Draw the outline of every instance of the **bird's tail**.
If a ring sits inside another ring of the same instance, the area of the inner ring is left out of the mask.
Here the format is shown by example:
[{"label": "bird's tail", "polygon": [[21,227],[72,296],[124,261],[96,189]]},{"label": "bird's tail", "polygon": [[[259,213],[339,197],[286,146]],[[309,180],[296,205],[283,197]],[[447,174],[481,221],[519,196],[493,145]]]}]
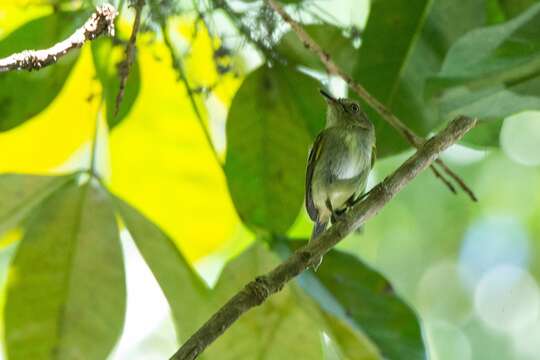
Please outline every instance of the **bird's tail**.
[{"label": "bird's tail", "polygon": [[[327,226],[328,222],[328,221],[321,222],[319,219],[317,219],[313,228],[313,229],[311,237],[311,241],[315,239],[321,235],[325,230]],[[322,257],[321,257],[316,264],[313,265],[313,269],[316,273],[322,261]]]},{"label": "bird's tail", "polygon": [[313,240],[318,237],[323,233],[326,228],[328,221],[321,222],[318,218],[314,225],[311,237],[311,240]]}]

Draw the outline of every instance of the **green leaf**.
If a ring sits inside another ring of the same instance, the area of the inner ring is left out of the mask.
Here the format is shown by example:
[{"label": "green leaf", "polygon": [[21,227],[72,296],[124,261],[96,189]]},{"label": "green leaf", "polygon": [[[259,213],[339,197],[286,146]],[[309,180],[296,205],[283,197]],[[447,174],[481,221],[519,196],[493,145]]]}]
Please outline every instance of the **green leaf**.
[{"label": "green leaf", "polygon": [[520,14],[534,4],[538,3],[538,0],[498,0],[502,9],[508,17],[514,17]]},{"label": "green leaf", "polygon": [[292,225],[303,203],[305,169],[309,146],[317,132],[322,128],[325,115],[325,105],[318,92],[318,83],[305,75],[288,68],[276,65],[272,68],[261,67],[248,76],[234,97],[227,121],[227,150],[225,171],[230,192],[235,206],[243,221],[253,229],[264,229],[277,233],[284,233]]},{"label": "green leaf", "polygon": [[[425,80],[438,72],[447,50],[454,41],[469,30],[486,23],[484,0],[419,0],[414,1],[402,0],[373,1],[366,28],[363,34],[363,43],[360,49],[356,68],[354,72],[354,78],[365,87],[369,92],[386,105],[409,127],[424,136],[441,123],[434,104],[424,100],[424,90]],[[374,120],[377,131],[377,148],[379,156],[391,155],[408,147],[404,139],[372,110],[368,108],[368,115]]]},{"label": "green leaf", "polygon": [[[79,50],[73,50],[55,64],[34,72],[28,72],[14,71],[0,74],[0,109],[2,109],[0,119],[0,131],[6,131],[19,125],[41,112],[54,100],[62,88],[78,57]],[[0,41],[0,57],[4,57],[23,50],[47,48],[66,38],[87,19],[88,12],[77,11],[79,12],[57,12],[28,22]]]},{"label": "green leaf", "polygon": [[53,192],[60,186],[73,177],[69,176],[56,177],[50,176],[37,176],[17,174],[1,174],[0,179],[0,234],[14,226],[23,218],[44,199]]},{"label": "green leaf", "polygon": [[4,312],[7,355],[10,360],[25,359],[106,359],[121,334],[124,318],[126,293],[122,255],[114,214],[107,197],[101,190],[88,183],[79,186],[73,181],[58,190],[30,215],[25,232],[9,270],[6,303]]},{"label": "green leaf", "polygon": [[92,42],[92,54],[98,78],[102,86],[106,107],[106,113],[108,125],[111,129],[118,124],[128,115],[136,100],[140,90],[140,72],[138,60],[135,58],[127,80],[124,96],[121,103],[117,114],[115,116],[116,100],[120,86],[119,64],[124,60],[124,46],[114,45],[111,39],[101,38]]},{"label": "green leaf", "polygon": [[[306,272],[301,275],[299,282],[303,289],[327,311],[334,316],[361,329],[374,344],[385,359],[400,360],[426,359],[426,350],[423,343],[421,329],[416,314],[407,304],[396,295],[388,281],[378,273],[367,266],[355,256],[336,250],[332,250],[325,256],[321,265],[316,273]],[[283,245],[278,245],[277,249],[280,254],[287,256],[295,245],[289,243],[287,248]]]},{"label": "green leaf", "polygon": [[[206,353],[210,359],[247,359],[287,359],[310,360],[322,358],[321,330],[327,332],[337,344],[344,345],[340,350],[347,360],[376,359],[376,354],[367,344],[361,333],[328,314],[323,314],[318,306],[295,285],[291,283],[286,285],[282,291],[270,297],[259,307],[251,309],[245,314],[212,345],[208,349]],[[220,304],[224,303],[258,274],[266,273],[278,264],[278,259],[260,245],[255,245],[228,265],[224,271],[213,293],[213,298],[218,300]]]},{"label": "green leaf", "polygon": [[210,291],[193,271],[171,239],[159,228],[130,205],[114,196],[114,202],[119,213],[141,254],[154,275],[170,305],[175,322],[179,339],[185,340],[196,331],[198,327],[206,321],[211,314],[209,308],[211,301]]},{"label": "green leaf", "polygon": [[[431,91],[439,94],[440,110],[444,118],[451,118],[459,114],[465,114],[477,117],[482,121],[499,123],[506,117],[522,111],[540,109],[540,25],[540,4],[536,4],[515,19],[502,24],[473,31],[467,34],[452,46],[440,72],[430,83]],[[490,125],[476,129],[476,133],[482,132],[482,143],[497,143],[499,133],[491,131],[496,125]]]},{"label": "green leaf", "polygon": [[[304,28],[313,39],[327,52],[332,55],[332,59],[345,71],[349,73],[353,70],[355,63],[357,50],[353,47],[351,39],[346,38],[343,34],[343,30],[337,27],[328,25],[307,25]],[[320,71],[325,71],[325,68],[316,55],[305,47],[294,31],[290,31],[283,36],[278,45],[277,51],[286,56],[288,61],[294,65],[302,65],[316,69]]]}]

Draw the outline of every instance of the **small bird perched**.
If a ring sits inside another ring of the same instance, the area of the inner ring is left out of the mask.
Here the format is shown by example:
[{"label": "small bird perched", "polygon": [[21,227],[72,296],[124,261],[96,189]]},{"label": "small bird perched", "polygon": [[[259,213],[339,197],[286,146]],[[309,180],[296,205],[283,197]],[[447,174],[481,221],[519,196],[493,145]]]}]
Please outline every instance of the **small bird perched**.
[{"label": "small bird perched", "polygon": [[349,99],[337,99],[322,89],[321,93],[325,98],[328,105],[325,129],[320,132],[314,142],[310,152],[307,166],[306,179],[305,198],[307,211],[310,217],[315,223],[311,238],[315,239],[325,230],[329,221],[335,222],[365,191],[368,175],[375,161],[375,133],[374,126],[357,102]]}]

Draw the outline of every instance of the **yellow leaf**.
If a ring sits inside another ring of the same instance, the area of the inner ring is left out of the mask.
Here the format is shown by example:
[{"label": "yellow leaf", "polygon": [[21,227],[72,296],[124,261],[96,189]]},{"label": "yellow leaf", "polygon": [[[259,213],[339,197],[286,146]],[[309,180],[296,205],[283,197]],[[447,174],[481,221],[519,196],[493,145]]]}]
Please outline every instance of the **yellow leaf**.
[{"label": "yellow leaf", "polygon": [[0,38],[1,38],[30,20],[43,15],[50,14],[51,10],[51,6],[28,6],[31,2],[31,0],[3,0],[0,10]]},{"label": "yellow leaf", "polygon": [[[79,168],[82,163],[87,163],[90,145],[94,130],[97,110],[96,82],[94,78],[95,74],[90,53],[90,48],[87,46],[82,49],[81,55],[59,95],[48,108],[23,124],[9,131],[0,133],[0,173],[6,172],[29,173],[52,173]],[[19,94],[23,96],[32,96],[32,94]],[[75,154],[79,149],[86,150]],[[93,97],[94,101],[88,100]]]},{"label": "yellow leaf", "polygon": [[214,156],[191,106],[186,90],[177,79],[177,73],[172,69],[169,53],[161,42],[138,48],[142,82],[139,97],[130,115],[111,132],[110,145],[112,176],[111,185],[113,191],[132,204],[166,231],[178,244],[188,259],[192,262],[225,246],[241,226],[229,197],[224,175]]},{"label": "yellow leaf", "polygon": [[[188,43],[188,50],[184,59],[185,67],[190,80],[194,86],[204,86],[213,88],[212,92],[223,102],[228,106],[241,83],[241,79],[238,74],[244,69],[240,57],[233,57],[229,55],[218,57],[215,56],[215,52],[221,45],[219,38],[211,37],[207,30],[199,20],[197,26],[191,19],[185,17],[180,19],[177,28],[181,37]],[[218,64],[230,67],[230,71],[219,75],[216,66]]]}]

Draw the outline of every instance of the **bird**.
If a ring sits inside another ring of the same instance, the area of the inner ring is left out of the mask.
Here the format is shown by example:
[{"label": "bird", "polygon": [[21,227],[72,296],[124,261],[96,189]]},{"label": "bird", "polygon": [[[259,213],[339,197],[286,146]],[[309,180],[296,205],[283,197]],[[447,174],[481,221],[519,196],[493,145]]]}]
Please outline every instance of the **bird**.
[{"label": "bird", "polygon": [[327,105],[326,123],[325,127],[316,137],[310,150],[307,163],[305,187],[305,204],[309,216],[314,223],[311,240],[315,239],[323,233],[329,222],[334,223],[364,194],[366,188],[368,176],[375,162],[376,141],[374,125],[356,101],[344,98],[336,98],[324,90],[320,90],[321,95],[325,98]]}]

